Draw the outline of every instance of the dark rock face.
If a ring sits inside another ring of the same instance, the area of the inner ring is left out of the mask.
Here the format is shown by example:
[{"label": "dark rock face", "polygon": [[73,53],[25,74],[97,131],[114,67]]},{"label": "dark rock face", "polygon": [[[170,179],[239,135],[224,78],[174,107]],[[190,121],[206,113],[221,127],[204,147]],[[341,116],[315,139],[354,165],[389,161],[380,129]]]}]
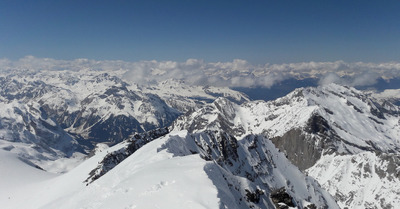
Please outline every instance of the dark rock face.
[{"label": "dark rock face", "polygon": [[295,205],[291,196],[287,193],[285,188],[281,188],[271,192],[270,197],[274,204],[276,208],[283,209],[287,209],[290,207],[295,207]]},{"label": "dark rock face", "polygon": [[321,156],[322,150],[314,145],[315,138],[309,135],[305,135],[300,129],[295,129],[288,132],[280,137],[276,137],[271,139],[274,144],[281,150],[285,153],[287,157],[294,165],[298,166],[300,170],[304,170],[314,165]]},{"label": "dark rock face", "polygon": [[260,199],[260,196],[265,194],[264,193],[262,190],[258,189],[257,188],[255,192],[252,192],[246,189],[245,192],[246,190],[246,197],[247,201],[255,203],[259,203]]},{"label": "dark rock face", "polygon": [[105,120],[96,114],[96,110],[94,108],[91,115],[83,117],[83,110],[70,113],[65,109],[54,110],[47,105],[43,105],[41,108],[45,114],[49,115],[49,117],[54,118],[61,127],[65,128],[70,128],[71,130],[80,129],[88,131],[87,135],[83,136],[82,133],[70,132],[70,134],[76,137],[80,144],[84,145],[88,150],[93,149],[95,144],[103,142],[107,142],[111,145],[122,141],[129,138],[131,134],[136,132],[140,133],[146,131],[141,128],[146,127],[148,131],[157,127],[151,124],[140,124],[133,116],[117,115],[112,115]]},{"label": "dark rock face", "polygon": [[[246,204],[248,208],[270,208],[274,207],[273,199],[267,198],[270,193],[276,200],[278,205],[282,200],[288,207],[293,207],[297,204],[302,209],[301,201],[294,200],[285,189],[292,186],[289,180],[284,182],[285,186],[281,192],[272,193],[273,189],[270,186],[271,182],[276,181],[274,176],[276,171],[283,165],[278,165],[273,153],[277,151],[273,144],[262,135],[249,135],[238,141],[235,137],[224,132],[212,131],[207,131],[199,133],[193,133],[189,135],[192,137],[185,139],[188,141],[194,140],[195,147],[191,148],[193,153],[199,153],[203,159],[216,162],[225,175],[225,179],[230,189],[238,195],[242,197],[236,204]],[[246,179],[247,183],[245,189],[234,179],[238,177],[241,179]],[[311,202],[314,200],[306,199]],[[292,188],[291,192],[295,192]]]},{"label": "dark rock face", "polygon": [[305,129],[307,133],[314,134],[326,135],[328,131],[331,131],[331,129],[327,121],[322,117],[316,114],[315,114],[308,120],[306,129]]},{"label": "dark rock face", "polygon": [[283,136],[271,138],[271,140],[275,145],[278,148],[284,152],[289,160],[301,170],[303,171],[312,166],[319,160],[323,151],[327,154],[333,153],[337,149],[334,143],[340,140],[340,139],[324,118],[318,115],[315,115],[308,120],[307,125],[304,129],[293,129],[285,133]]},{"label": "dark rock face", "polygon": [[140,132],[138,133],[145,131],[141,127],[141,125],[135,118],[122,115],[117,116],[112,116],[106,120],[95,124],[91,129],[89,134],[90,140],[93,144],[100,142],[109,142],[112,144],[120,142],[127,138],[130,135],[135,132]]},{"label": "dark rock face", "polygon": [[400,180],[400,170],[397,168],[400,168],[400,156],[399,154],[387,153],[377,153],[377,155],[383,162],[387,163],[386,169],[382,169],[382,168],[376,166],[375,168],[375,172],[380,176],[378,177],[385,178],[387,175],[389,180],[396,178],[399,180]]},{"label": "dark rock face", "polygon": [[222,165],[223,164],[233,165],[238,159],[238,143],[235,137],[223,132],[218,132],[206,131],[203,133],[193,135],[196,144],[201,151],[201,157],[206,160],[215,160]]},{"label": "dark rock face", "polygon": [[311,204],[305,207],[303,208],[306,209],[317,209],[317,207],[313,204]]},{"label": "dark rock face", "polygon": [[[337,151],[341,143],[364,151],[377,151],[381,150],[377,146],[371,142],[366,142],[370,147],[366,147],[351,143],[340,138],[324,118],[316,114],[311,117],[304,128],[293,129],[287,132],[282,136],[271,138],[271,140],[275,145],[278,148],[284,152],[289,160],[303,171],[311,167],[320,159],[322,152],[325,154],[331,154]],[[375,123],[382,123],[373,118],[372,118]],[[337,153],[340,154],[350,154],[348,153]]]}]

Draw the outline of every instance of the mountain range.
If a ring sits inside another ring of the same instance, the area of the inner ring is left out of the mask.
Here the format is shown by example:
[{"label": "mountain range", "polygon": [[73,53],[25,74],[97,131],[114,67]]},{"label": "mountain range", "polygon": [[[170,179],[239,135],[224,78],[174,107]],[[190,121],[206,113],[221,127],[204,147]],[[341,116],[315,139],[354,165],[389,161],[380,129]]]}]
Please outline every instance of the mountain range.
[{"label": "mountain range", "polygon": [[251,100],[246,94],[227,88],[207,86],[195,86],[173,79],[147,85],[140,85],[124,81],[122,72],[84,71],[21,71],[2,73],[0,80],[0,143],[1,165],[0,184],[0,208],[216,208],[396,208],[400,203],[400,111],[398,90],[387,90],[379,93],[335,84],[298,88],[284,96],[269,101]]}]

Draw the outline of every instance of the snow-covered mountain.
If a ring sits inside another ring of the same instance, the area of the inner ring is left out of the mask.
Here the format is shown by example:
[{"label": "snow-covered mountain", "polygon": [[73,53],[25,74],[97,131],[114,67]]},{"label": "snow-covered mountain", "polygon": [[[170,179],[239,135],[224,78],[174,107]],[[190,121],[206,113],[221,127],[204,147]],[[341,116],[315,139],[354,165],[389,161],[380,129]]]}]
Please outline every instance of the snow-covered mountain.
[{"label": "snow-covered mountain", "polygon": [[219,97],[224,97],[235,103],[240,104],[250,100],[245,94],[232,90],[226,87],[200,86],[193,86],[187,85],[184,81],[180,80],[173,79],[169,79],[159,83],[155,85],[150,85],[146,88],[142,88],[142,91],[160,96],[161,98],[165,100],[168,105],[184,113],[188,111],[192,111],[199,108],[205,104],[212,102]]},{"label": "snow-covered mountain", "polygon": [[[400,108],[393,103],[394,93],[389,97],[333,84],[319,87],[301,88],[273,101],[250,101],[246,95],[226,88],[191,86],[173,79],[147,86],[140,86],[123,80],[124,71],[105,72],[101,71],[85,70],[81,71],[20,71],[4,73],[0,76],[0,137],[0,189],[0,199],[0,208],[228,208],[394,208],[400,204]],[[79,152],[89,153],[85,159]],[[45,171],[50,171],[63,174],[51,174]]]},{"label": "snow-covered mountain", "polygon": [[[284,97],[271,102],[257,101],[237,105],[222,98],[198,110],[182,116],[173,123],[173,130],[187,130],[192,133],[202,132],[208,130],[217,131],[222,130],[240,140],[249,136],[261,134],[272,141],[276,147],[282,151],[292,163],[309,175],[316,178],[335,198],[341,207],[356,208],[390,208],[400,204],[399,199],[395,196],[399,194],[400,182],[399,158],[400,154],[400,126],[399,107],[386,100],[372,98],[371,93],[364,93],[355,89],[333,84],[316,88],[304,88],[298,89]],[[341,171],[337,172],[330,171],[335,167]],[[374,184],[367,185],[370,180],[374,180]],[[361,162],[357,160],[369,157]]]},{"label": "snow-covered mountain", "polygon": [[[171,87],[179,85],[180,81],[167,81],[155,86],[141,86],[123,81],[124,71],[113,71],[109,72],[92,70],[70,71],[50,71],[15,70],[0,72],[0,104],[2,108],[0,112],[0,146],[15,153],[19,153],[23,157],[46,169],[50,169],[47,164],[51,161],[78,155],[73,153],[80,152],[87,153],[99,143],[106,143],[113,145],[129,138],[134,134],[143,132],[167,126],[180,115],[189,109],[193,110],[198,108],[202,105],[213,101],[217,96],[222,95],[229,97],[234,101],[240,103],[248,100],[245,95],[227,88],[217,88],[192,86],[180,84],[180,88]],[[167,88],[173,90],[174,94],[166,92]]]},{"label": "snow-covered mountain", "polygon": [[377,93],[373,93],[373,95],[374,97],[379,99],[388,100],[392,103],[398,105],[400,105],[400,89],[387,89],[382,92]]},{"label": "snow-covered mountain", "polygon": [[[11,160],[16,162],[8,166],[13,170],[25,170],[24,174],[19,172],[14,181],[34,173],[37,177],[31,179],[32,183],[11,188],[0,197],[0,206],[8,208],[154,208],[160,207],[165,208],[271,208],[275,206],[283,208],[288,206],[302,208],[338,208],[334,200],[327,192],[323,190],[315,180],[303,174],[285,158],[283,153],[279,152],[270,141],[260,136],[250,136],[239,141],[222,133],[206,132],[195,134],[191,134],[186,131],[178,131],[167,134],[159,130],[157,133],[140,135],[110,148],[103,149],[69,172],[58,176],[51,175],[47,173],[17,162],[14,156],[0,152],[6,159],[5,163]],[[91,181],[87,180],[102,166],[110,166],[113,168]],[[117,160],[119,156],[134,147],[140,148],[127,155],[118,163],[109,159]],[[13,184],[5,182],[0,178],[0,185]],[[155,139],[151,139],[158,134],[164,135]]]}]

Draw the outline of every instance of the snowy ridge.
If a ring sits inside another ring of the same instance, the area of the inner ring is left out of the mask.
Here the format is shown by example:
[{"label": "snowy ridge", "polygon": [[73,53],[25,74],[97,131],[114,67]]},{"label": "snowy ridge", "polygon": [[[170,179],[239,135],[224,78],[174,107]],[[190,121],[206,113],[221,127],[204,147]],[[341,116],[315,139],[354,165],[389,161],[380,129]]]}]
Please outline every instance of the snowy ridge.
[{"label": "snowy ridge", "polygon": [[378,93],[372,93],[372,95],[376,98],[384,100],[389,100],[390,102],[399,106],[400,104],[400,89],[387,89],[382,92]]},{"label": "snowy ridge", "polygon": [[298,89],[284,97],[271,102],[258,101],[248,102],[241,105],[237,105],[223,98],[218,99],[214,103],[205,106],[199,110],[186,115],[174,122],[173,127],[178,130],[201,131],[208,129],[218,129],[222,128],[232,130],[231,134],[239,138],[249,134],[257,134],[266,133],[270,138],[281,137],[292,129],[307,129],[311,118],[318,116],[323,118],[329,127],[330,134],[336,134],[341,141],[337,146],[338,152],[343,153],[355,153],[365,150],[377,150],[387,152],[400,152],[400,135],[399,108],[393,105],[388,107],[381,105],[379,101],[372,98],[354,89],[332,84],[331,85],[315,88],[304,88]]},{"label": "snowy ridge", "polygon": [[[373,98],[370,93],[359,91],[355,89],[333,84],[316,88],[304,88],[298,89],[284,97],[271,102],[253,101],[238,105],[221,98],[197,111],[192,112],[180,117],[172,125],[172,130],[187,130],[192,133],[200,133],[206,130],[222,130],[242,141],[249,135],[261,134],[267,136],[279,149],[283,151],[289,160],[302,170],[310,169],[309,175],[319,180],[328,174],[323,163],[329,162],[323,159],[327,156],[338,156],[334,159],[339,163],[358,155],[379,159],[375,161],[386,161],[380,157],[372,157],[377,153],[390,153],[394,160],[389,161],[390,167],[397,166],[400,150],[400,120],[399,107],[386,100]],[[397,198],[390,195],[386,196],[376,195],[373,200],[361,197],[365,192],[363,188],[367,187],[369,177],[361,175],[358,185],[350,188],[352,194],[359,196],[359,198],[345,196],[350,192],[342,187],[329,187],[348,175],[346,182],[350,182],[357,177],[352,177],[352,170],[343,169],[336,175],[340,177],[321,181],[322,186],[332,194],[341,206],[348,206],[352,208],[360,207],[393,208],[398,202]],[[398,181],[388,180],[394,178],[376,175],[380,178],[375,178],[376,184],[370,185],[369,189],[384,193],[399,192],[393,189],[399,187]],[[361,169],[355,165],[354,169]],[[393,175],[398,177],[397,172]]]},{"label": "snowy ridge", "polygon": [[[110,153],[117,151],[126,146],[126,141],[99,152],[68,173],[58,176],[47,176],[43,175],[43,179],[30,186],[16,188],[13,193],[6,193],[4,200],[0,201],[0,206],[8,208],[150,208],[164,207],[171,208],[270,208],[277,204],[286,204],[275,202],[269,197],[272,190],[283,187],[291,200],[288,204],[302,209],[312,205],[319,207],[338,208],[332,197],[319,187],[315,180],[303,174],[280,154],[272,143],[261,136],[252,136],[236,144],[237,152],[226,155],[225,148],[216,149],[209,154],[205,150],[212,147],[212,143],[218,142],[223,143],[228,142],[217,138],[224,135],[205,133],[192,135],[185,131],[171,133],[150,142],[134,152],[128,157],[108,172],[89,185],[85,181],[91,169]],[[29,196],[18,196],[30,192]]]},{"label": "snowy ridge", "polygon": [[[239,142],[235,139],[223,133],[206,131],[201,133],[191,135],[185,132],[173,132],[166,136],[168,139],[161,147],[157,148],[157,153],[165,149],[176,157],[182,157],[194,155],[198,153],[201,158],[209,162],[204,168],[208,176],[218,188],[218,197],[223,197],[219,203],[220,207],[237,208],[249,207],[252,208],[264,208],[273,207],[274,203],[268,196],[279,188],[283,188],[284,193],[288,192],[290,200],[288,206],[296,206],[302,208],[313,204],[318,206],[331,205],[333,208],[336,204],[329,194],[322,190],[320,188],[316,181],[308,177],[303,174],[285,158],[283,154],[278,152],[272,143],[261,136],[250,136]],[[132,142],[124,142],[124,148],[117,150],[106,155],[97,168],[91,171],[89,177],[85,182],[95,182],[102,178],[107,172],[111,171],[133,155],[142,146],[152,141],[157,135],[165,134],[165,131],[157,131],[157,132],[135,137]]]},{"label": "snowy ridge", "polygon": [[240,104],[244,102],[249,101],[248,97],[242,93],[232,90],[226,87],[196,86],[191,86],[187,85],[183,80],[170,79],[165,81],[161,82],[156,85],[151,85],[147,87],[142,88],[143,92],[154,94],[156,94],[166,101],[168,105],[177,109],[184,113],[188,111],[197,109],[206,103],[210,103],[219,97],[223,97],[227,98],[231,101]]},{"label": "snowy ridge", "polygon": [[[362,149],[376,150],[386,152],[400,152],[400,133],[399,108],[392,105],[387,107],[382,105],[379,101],[361,92],[354,89],[335,85],[321,87],[321,92],[314,92],[311,90],[305,92],[305,96],[309,98],[309,102],[317,104],[324,109],[319,109],[318,114],[324,117],[338,135],[348,143],[357,145]],[[339,153],[348,151],[355,154],[357,151],[351,149],[350,146],[345,146],[343,151],[339,149]]]}]

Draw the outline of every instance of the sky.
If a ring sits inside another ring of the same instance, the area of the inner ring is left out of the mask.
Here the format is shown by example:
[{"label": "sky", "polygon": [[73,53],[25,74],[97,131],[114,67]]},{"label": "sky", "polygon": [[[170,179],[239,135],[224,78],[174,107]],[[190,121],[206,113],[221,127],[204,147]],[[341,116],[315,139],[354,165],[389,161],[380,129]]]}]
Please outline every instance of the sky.
[{"label": "sky", "polygon": [[183,62],[191,58],[203,60],[207,62],[227,62],[236,59],[243,59],[253,64],[307,62],[312,61],[321,62],[342,60],[346,62],[400,62],[400,1],[346,0],[325,1],[321,0],[295,0],[267,1],[251,0],[243,1],[173,0],[155,1],[151,0],[141,1],[116,0],[112,1],[49,0],[1,0],[0,5],[0,57],[15,60],[31,55],[36,57],[69,60],[83,58],[98,60],[121,60],[133,62],[146,60],[171,61]]}]

